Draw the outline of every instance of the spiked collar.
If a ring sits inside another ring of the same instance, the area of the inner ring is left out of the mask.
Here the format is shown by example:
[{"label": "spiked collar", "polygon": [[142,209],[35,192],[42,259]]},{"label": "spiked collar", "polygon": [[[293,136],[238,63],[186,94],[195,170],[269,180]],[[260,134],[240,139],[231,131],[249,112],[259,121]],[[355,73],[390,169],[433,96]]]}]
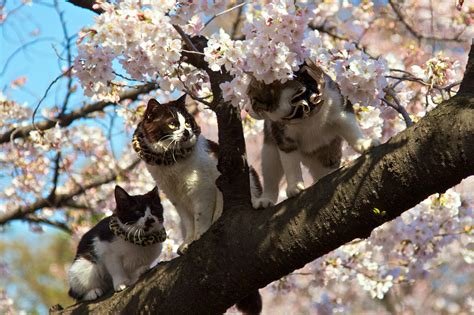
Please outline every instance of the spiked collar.
[{"label": "spiked collar", "polygon": [[153,233],[142,236],[138,235],[132,235],[126,232],[120,225],[116,216],[112,216],[109,222],[109,227],[113,234],[118,237],[128,242],[141,246],[147,246],[155,244],[164,242],[167,238],[166,231],[164,227],[158,231]]},{"label": "spiked collar", "polygon": [[149,147],[145,140],[145,136],[142,130],[141,124],[140,123],[134,133],[132,141],[132,145],[134,149],[137,153],[140,158],[148,164],[153,165],[172,165],[180,160],[185,158],[189,156],[193,150],[194,146],[187,148],[172,149],[166,151],[162,153],[157,153]]}]

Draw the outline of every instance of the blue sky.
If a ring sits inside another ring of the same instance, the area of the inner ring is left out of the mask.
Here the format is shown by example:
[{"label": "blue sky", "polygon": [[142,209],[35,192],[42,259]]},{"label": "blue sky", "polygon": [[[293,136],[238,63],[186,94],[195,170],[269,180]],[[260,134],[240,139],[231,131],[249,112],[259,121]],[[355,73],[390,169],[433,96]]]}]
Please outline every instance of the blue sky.
[{"label": "blue sky", "polygon": [[[61,73],[61,69],[67,65],[66,61],[58,59],[58,55],[66,56],[63,46],[63,32],[58,14],[54,7],[54,0],[40,2],[47,5],[37,4],[23,7],[7,18],[6,22],[0,25],[0,89],[9,98],[21,103],[27,103],[29,108],[35,107],[51,82]],[[68,32],[70,37],[83,27],[92,23],[95,14],[87,10],[76,7],[64,1],[58,1],[60,10],[64,12]],[[52,87],[42,105],[42,109],[60,104],[65,92],[66,80],[62,80]],[[14,237],[21,233],[26,239],[25,230],[27,226],[19,222],[14,222],[7,234],[1,233],[0,237]],[[71,108],[80,106],[85,99],[79,89],[70,100]],[[27,80],[23,88],[11,88],[10,82],[24,76]],[[6,1],[6,12],[18,7],[21,1]],[[4,179],[0,181],[0,188],[7,186],[9,182]],[[39,111],[36,120],[42,120],[41,115]],[[75,47],[75,38],[72,38],[72,47]]]},{"label": "blue sky", "polygon": [[[27,76],[26,86],[28,91],[15,90],[9,89],[7,93],[14,99],[20,102],[28,102],[28,104],[36,104],[48,86],[61,72],[61,67],[65,66],[65,62],[58,63],[57,51],[65,56],[62,47],[63,35],[60,20],[54,8],[37,4],[23,8],[8,18],[7,22],[1,26],[0,66],[2,70],[8,58],[20,47],[25,44],[36,41],[12,57],[4,74],[0,76],[0,88],[4,89],[11,81],[23,76]],[[59,8],[63,10],[69,34],[74,34],[85,25],[92,23],[94,14],[88,11],[74,6],[64,1],[59,1]],[[55,99],[62,96],[56,91],[64,92],[64,88],[53,88],[44,103],[47,106],[54,103]],[[6,6],[7,13],[11,8],[16,6],[19,1],[7,1]],[[53,0],[44,3],[52,4]],[[38,35],[32,35],[38,31]]]}]

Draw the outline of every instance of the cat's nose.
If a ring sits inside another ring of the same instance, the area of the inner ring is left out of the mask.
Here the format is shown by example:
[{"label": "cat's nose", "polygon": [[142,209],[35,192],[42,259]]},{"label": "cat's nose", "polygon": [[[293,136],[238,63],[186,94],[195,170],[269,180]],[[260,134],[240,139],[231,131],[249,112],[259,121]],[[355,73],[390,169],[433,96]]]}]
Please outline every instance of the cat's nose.
[{"label": "cat's nose", "polygon": [[182,140],[185,141],[189,139],[190,135],[189,131],[186,129],[185,129],[182,136]]},{"label": "cat's nose", "polygon": [[148,218],[145,223],[145,226],[148,227],[149,227],[155,223],[155,219],[153,218]]}]

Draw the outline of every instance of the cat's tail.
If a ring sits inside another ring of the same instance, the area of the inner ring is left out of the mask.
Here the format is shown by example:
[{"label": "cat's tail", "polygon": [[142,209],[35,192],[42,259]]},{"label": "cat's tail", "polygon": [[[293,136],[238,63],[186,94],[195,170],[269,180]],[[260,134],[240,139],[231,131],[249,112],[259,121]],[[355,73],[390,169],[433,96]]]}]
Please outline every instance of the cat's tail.
[{"label": "cat's tail", "polygon": [[248,315],[257,315],[261,313],[262,309],[262,301],[261,296],[258,290],[255,290],[241,300],[236,304],[238,310],[240,310],[243,314]]}]

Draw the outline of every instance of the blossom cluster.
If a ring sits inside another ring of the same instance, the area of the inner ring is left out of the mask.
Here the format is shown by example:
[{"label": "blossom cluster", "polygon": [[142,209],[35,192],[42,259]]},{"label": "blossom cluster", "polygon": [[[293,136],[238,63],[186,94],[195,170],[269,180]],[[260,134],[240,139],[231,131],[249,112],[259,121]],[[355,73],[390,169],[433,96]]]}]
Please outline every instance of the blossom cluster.
[{"label": "blossom cluster", "polygon": [[1,132],[9,128],[14,128],[20,126],[22,122],[25,123],[25,121],[31,114],[31,110],[26,107],[25,104],[20,104],[10,99],[0,91],[0,132]]},{"label": "blossom cluster", "polygon": [[458,61],[443,55],[443,53],[439,53],[435,57],[431,58],[425,62],[425,64],[421,67],[417,65],[413,65],[411,69],[416,76],[431,86],[445,86],[453,82],[457,76],[457,72],[460,67],[460,62]]},{"label": "blossom cluster", "polygon": [[382,58],[376,60],[372,59],[362,51],[356,50],[354,44],[346,45],[345,50],[341,50],[333,56],[335,63],[336,80],[340,87],[343,94],[348,97],[351,102],[367,106],[376,106],[380,104],[380,100],[385,94],[384,89],[388,84],[385,76],[388,74],[388,66],[386,60]]},{"label": "blossom cluster", "polygon": [[222,30],[217,34],[212,35],[205,50],[205,59],[209,64],[212,70],[219,72],[221,65],[232,74],[239,74],[243,72],[250,72],[258,80],[268,83],[278,80],[283,82],[293,78],[293,73],[304,60],[304,56],[302,48],[302,43],[307,26],[308,18],[306,10],[298,7],[291,1],[278,0],[263,5],[260,10],[253,10],[246,14],[246,21],[242,29],[245,39],[241,41],[231,40],[229,35]]},{"label": "blossom cluster", "polygon": [[74,63],[74,70],[84,89],[85,94],[94,98],[118,102],[118,94],[123,84],[112,82],[116,76],[111,63],[117,59],[123,68],[133,80],[141,81],[148,80],[155,80],[159,77],[166,78],[175,74],[178,70],[178,62],[181,56],[182,43],[180,37],[174,29],[166,10],[171,8],[171,4],[160,6],[160,1],[152,2],[150,8],[142,9],[138,1],[120,1],[117,6],[107,3],[101,4],[105,12],[95,18],[95,25],[88,29],[83,30],[78,41],[78,54]]}]

